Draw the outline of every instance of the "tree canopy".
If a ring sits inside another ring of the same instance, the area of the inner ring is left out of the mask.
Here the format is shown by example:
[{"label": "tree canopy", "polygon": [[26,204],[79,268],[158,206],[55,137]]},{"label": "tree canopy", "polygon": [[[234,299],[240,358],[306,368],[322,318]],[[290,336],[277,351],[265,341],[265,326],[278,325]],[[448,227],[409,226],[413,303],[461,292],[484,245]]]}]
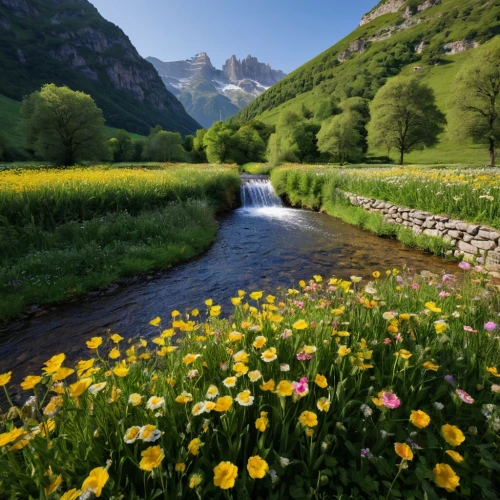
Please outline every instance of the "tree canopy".
[{"label": "tree canopy", "polygon": [[103,113],[96,105],[92,97],[80,91],[73,91],[65,86],[59,87],[54,84],[46,84],[42,88],[24,99],[21,108],[22,126],[24,130],[28,146],[32,148],[39,157],[64,165],[74,165],[77,161],[99,159],[105,155],[104,122]]},{"label": "tree canopy", "polygon": [[438,137],[444,130],[446,122],[445,116],[437,107],[433,90],[427,85],[421,82],[415,77],[397,77],[388,81],[386,85],[379,90],[370,106],[371,120],[368,126],[368,133],[369,143],[376,148],[396,149],[400,154],[400,164],[403,164],[405,154],[415,150],[419,150],[436,145],[439,141]]}]

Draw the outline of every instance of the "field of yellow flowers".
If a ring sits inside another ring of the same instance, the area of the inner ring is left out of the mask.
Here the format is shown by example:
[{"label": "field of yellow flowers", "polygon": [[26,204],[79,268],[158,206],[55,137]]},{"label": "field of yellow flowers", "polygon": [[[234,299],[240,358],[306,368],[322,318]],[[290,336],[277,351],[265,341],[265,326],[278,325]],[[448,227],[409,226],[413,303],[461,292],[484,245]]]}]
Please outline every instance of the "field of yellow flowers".
[{"label": "field of yellow flowers", "polygon": [[240,182],[237,169],[210,165],[174,165],[149,164],[145,167],[127,167],[119,168],[104,166],[64,169],[19,169],[0,172],[0,324],[15,318],[27,304],[41,304],[57,302],[91,290],[99,289],[120,278],[148,272],[153,269],[162,269],[196,255],[209,246],[216,234],[215,213],[232,207],[238,201]]},{"label": "field of yellow flowers", "polygon": [[467,221],[481,223],[500,228],[500,171],[496,169],[422,167],[364,168],[339,168],[295,165],[281,167],[272,171],[273,186],[278,193],[287,193],[291,200],[306,200],[309,206],[318,208],[324,200],[330,199],[336,188],[363,196],[367,196],[412,208],[429,211],[437,215],[446,214],[451,217]]},{"label": "field of yellow flowers", "polygon": [[411,498],[497,498],[500,490],[500,363],[499,296],[488,288],[488,275],[481,267],[462,262],[456,274],[413,276],[397,270],[375,271],[369,283],[353,275],[350,280],[314,278],[277,297],[261,291],[238,291],[232,300],[235,309],[229,313],[207,298],[201,310],[172,311],[171,317],[152,318],[141,339],[124,339],[117,331],[87,340],[88,355],[73,365],[60,353],[47,360],[40,372],[28,375],[21,384],[25,405],[16,408],[11,401],[11,372],[0,374],[7,401],[0,415],[0,494],[1,498],[106,499],[201,498],[319,498]]}]

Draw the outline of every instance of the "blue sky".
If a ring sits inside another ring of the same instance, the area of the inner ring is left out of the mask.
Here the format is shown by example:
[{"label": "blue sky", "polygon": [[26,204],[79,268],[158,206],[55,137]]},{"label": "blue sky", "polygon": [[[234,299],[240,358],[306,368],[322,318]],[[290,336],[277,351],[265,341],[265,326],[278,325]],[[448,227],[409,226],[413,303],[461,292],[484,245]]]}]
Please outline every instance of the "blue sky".
[{"label": "blue sky", "polygon": [[123,29],[142,56],[153,56],[165,61],[186,59],[199,52],[207,52],[217,69],[234,53],[241,59],[250,54],[278,69],[289,73],[326,49],[352,31],[359,23],[362,16],[377,4],[377,0],[134,0],[90,0],[104,17]]}]

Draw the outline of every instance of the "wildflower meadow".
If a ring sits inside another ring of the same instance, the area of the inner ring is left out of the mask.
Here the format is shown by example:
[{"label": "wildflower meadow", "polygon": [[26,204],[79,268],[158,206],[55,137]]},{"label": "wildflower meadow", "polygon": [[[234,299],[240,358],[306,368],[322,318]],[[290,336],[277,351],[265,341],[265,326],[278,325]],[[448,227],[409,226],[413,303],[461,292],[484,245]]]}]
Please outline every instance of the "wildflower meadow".
[{"label": "wildflower meadow", "polygon": [[[0,425],[0,496],[7,498],[107,499],[200,498],[427,498],[498,498],[500,462],[500,303],[483,268],[462,262],[454,275],[413,275],[403,270],[374,270],[369,282],[353,275],[349,280],[317,277],[272,295],[265,291],[237,291],[232,300],[234,311],[224,311],[209,298],[188,311],[172,311],[170,317],[153,317],[140,338],[128,339],[113,331],[87,340],[88,355],[74,363],[61,352],[49,358],[39,372],[25,376],[20,388],[11,385],[12,372],[0,373],[0,385],[5,392]],[[20,390],[23,404],[16,407],[10,395]]]}]

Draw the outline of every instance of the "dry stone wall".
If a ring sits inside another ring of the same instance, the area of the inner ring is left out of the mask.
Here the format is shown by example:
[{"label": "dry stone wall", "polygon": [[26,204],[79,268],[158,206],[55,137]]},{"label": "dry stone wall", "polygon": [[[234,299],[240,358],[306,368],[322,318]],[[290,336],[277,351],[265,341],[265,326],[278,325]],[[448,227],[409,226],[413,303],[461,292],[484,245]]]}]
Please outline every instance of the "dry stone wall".
[{"label": "dry stone wall", "polygon": [[461,257],[465,260],[472,260],[478,257],[483,258],[485,267],[493,273],[500,275],[500,230],[477,224],[470,224],[460,220],[452,219],[448,217],[435,215],[429,212],[404,207],[371,198],[360,196],[346,192],[341,193],[349,200],[351,204],[362,208],[368,211],[381,214],[387,222],[401,225],[412,229],[415,234],[425,234],[430,236],[441,237],[452,244],[456,249],[453,254],[457,257]]}]

